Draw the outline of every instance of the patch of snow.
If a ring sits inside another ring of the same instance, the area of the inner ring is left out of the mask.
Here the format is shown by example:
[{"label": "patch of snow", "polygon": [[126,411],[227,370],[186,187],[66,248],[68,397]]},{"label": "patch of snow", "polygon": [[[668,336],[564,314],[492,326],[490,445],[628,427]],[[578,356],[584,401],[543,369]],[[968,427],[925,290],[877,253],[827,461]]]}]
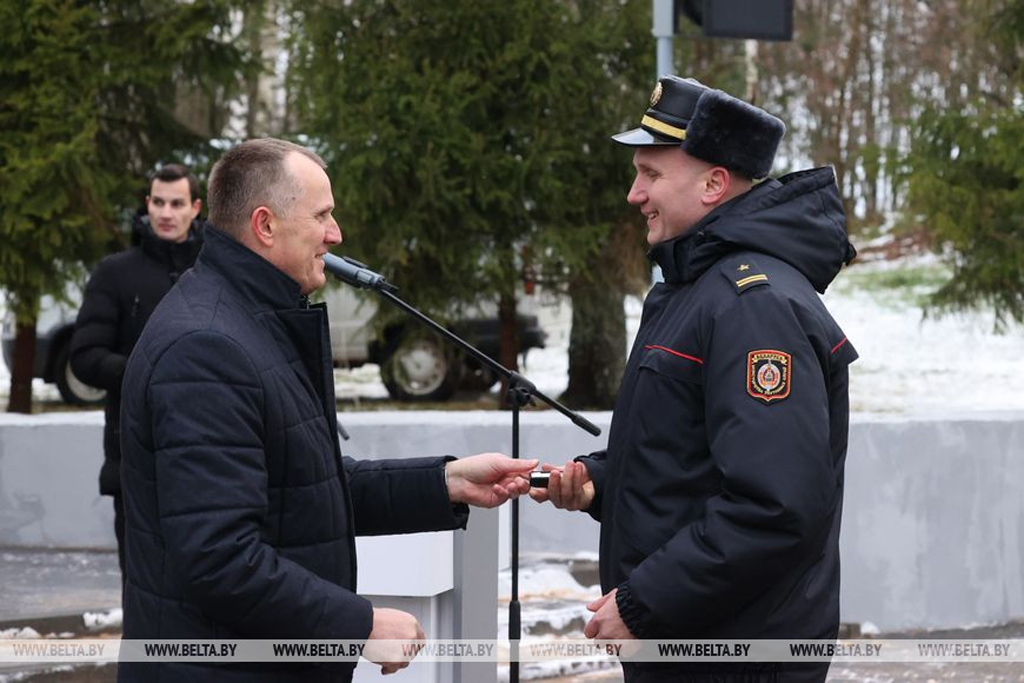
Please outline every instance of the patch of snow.
[{"label": "patch of snow", "polygon": [[336,369],[334,373],[336,398],[341,399],[387,399],[389,395],[386,388],[380,378],[379,368],[378,364],[366,364],[357,368],[349,369]]},{"label": "patch of snow", "polygon": [[[53,424],[91,424],[102,425],[104,421],[104,414],[102,410],[92,411],[72,411],[64,412],[60,411],[27,415],[12,413],[0,413],[0,425],[31,425],[35,426]],[[35,398],[39,398],[39,394],[34,394]]]},{"label": "patch of snow", "polygon": [[863,636],[877,636],[881,634],[881,631],[879,627],[870,621],[866,621],[861,624],[860,631]]},{"label": "patch of snow", "polygon": [[[537,680],[579,675],[604,670],[619,669],[618,661],[609,657],[600,659],[584,660],[569,660],[534,662],[524,662],[520,664],[520,680]],[[498,666],[498,682],[507,683],[510,679],[508,666]]]},{"label": "patch of snow", "polygon": [[30,627],[23,627],[21,628],[13,628],[4,630],[0,630],[0,639],[38,639],[42,637],[36,630]]},{"label": "patch of snow", "polygon": [[851,408],[854,412],[895,413],[910,415],[974,411],[1018,411],[1024,409],[1024,394],[1019,388],[1024,376],[1023,325],[1010,325],[1004,334],[994,333],[994,314],[987,311],[927,319],[916,305],[894,296],[891,291],[857,287],[846,281],[851,272],[867,273],[892,270],[898,267],[926,266],[936,264],[933,254],[896,261],[880,261],[857,265],[843,272],[824,297],[825,303],[861,357],[850,367],[850,390]]},{"label": "patch of snow", "polygon": [[83,622],[87,630],[92,631],[96,631],[109,628],[116,628],[121,626],[123,619],[123,612],[121,608],[116,608],[105,612],[87,612],[82,615]]},{"label": "patch of snow", "polygon": [[579,560],[589,560],[595,562],[599,561],[599,553],[595,551],[578,551],[571,556],[571,558]]},{"label": "patch of snow", "polygon": [[[547,640],[550,634],[570,635],[575,638],[584,638],[583,629],[593,615],[585,606],[591,601],[575,602],[570,601],[554,601],[544,602],[525,610],[521,614],[522,635],[528,641]],[[499,610],[498,633],[503,636],[508,633],[507,610]],[[530,638],[536,634],[537,638]]]},{"label": "patch of snow", "polygon": [[40,676],[45,676],[49,674],[56,674],[64,680],[69,680],[63,677],[63,674],[75,671],[75,667],[71,665],[63,664],[61,665],[50,666],[40,669],[34,669],[8,674],[0,675],[0,683],[12,683],[31,680],[38,680]]},{"label": "patch of snow", "polygon": [[[579,584],[564,566],[543,565],[538,567],[521,565],[519,573],[519,598],[553,597],[591,601],[601,596],[599,587],[585,587]],[[504,570],[499,575],[498,594],[507,600],[511,592],[511,579],[509,570]]]}]

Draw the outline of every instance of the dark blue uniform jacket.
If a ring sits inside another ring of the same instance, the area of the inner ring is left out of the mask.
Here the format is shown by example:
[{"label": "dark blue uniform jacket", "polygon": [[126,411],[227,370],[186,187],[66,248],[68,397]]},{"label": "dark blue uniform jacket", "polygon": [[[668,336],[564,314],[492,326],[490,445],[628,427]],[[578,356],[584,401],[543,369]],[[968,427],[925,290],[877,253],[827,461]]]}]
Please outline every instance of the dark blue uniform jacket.
[{"label": "dark blue uniform jacket", "polygon": [[[124,600],[125,639],[365,639],[372,629],[372,605],[356,593],[355,536],[465,527],[469,509],[449,503],[443,473],[444,458],[362,462],[342,457],[337,439],[332,367],[326,312],[322,305],[309,306],[297,283],[254,252],[212,228],[194,268],[183,276],[157,308],[128,361],[122,400],[122,483],[127,515],[127,582]],[[350,681],[353,664],[326,666],[259,663],[227,667],[204,664],[120,664],[121,681]]]},{"label": "dark blue uniform jacket", "polygon": [[824,167],[769,180],[712,212],[682,237],[656,245],[651,252],[666,277],[648,296],[614,410],[607,450],[583,458],[598,494],[589,512],[601,522],[600,569],[603,592],[619,587],[617,600],[622,617],[635,636],[655,638],[828,638],[837,635],[839,595],[839,535],[848,426],[848,366],[857,355],[819,297],[852,254],[832,170]]}]

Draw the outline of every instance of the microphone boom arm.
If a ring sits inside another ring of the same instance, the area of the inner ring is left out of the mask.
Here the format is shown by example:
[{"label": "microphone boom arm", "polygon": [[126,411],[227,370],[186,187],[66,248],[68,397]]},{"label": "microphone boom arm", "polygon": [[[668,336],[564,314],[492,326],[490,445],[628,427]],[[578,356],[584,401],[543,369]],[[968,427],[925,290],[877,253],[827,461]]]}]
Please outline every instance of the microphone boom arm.
[{"label": "microphone boom arm", "polygon": [[325,270],[343,282],[357,288],[370,289],[439,334],[460,349],[508,381],[509,390],[534,396],[564,415],[575,424],[594,436],[599,436],[601,431],[598,427],[562,404],[539,391],[533,383],[518,373],[508,369],[395,295],[397,288],[386,281],[384,277],[370,270],[366,265],[347,257],[339,257],[329,253],[323,256]]},{"label": "microphone boom arm", "polygon": [[[519,459],[519,418],[520,408],[529,402],[531,396],[536,397],[564,415],[576,425],[594,436],[602,434],[600,428],[560,403],[539,391],[534,384],[518,373],[508,369],[395,295],[396,288],[386,282],[382,276],[369,270],[366,266],[350,259],[344,260],[327,253],[324,257],[325,269],[344,282],[356,287],[371,289],[379,295],[449,341],[461,350],[507,380],[509,400],[512,406],[512,458]],[[519,644],[522,634],[518,581],[519,551],[519,499],[511,501],[511,593],[508,624],[510,645],[509,662],[509,683],[519,683]]]},{"label": "microphone boom arm", "polygon": [[510,389],[524,390],[564,415],[575,424],[594,436],[599,436],[602,430],[585,418],[538,390],[534,384],[522,375],[507,368],[490,357],[400,298],[388,289],[379,288],[374,290],[381,296],[451,342],[457,347],[507,380]]}]

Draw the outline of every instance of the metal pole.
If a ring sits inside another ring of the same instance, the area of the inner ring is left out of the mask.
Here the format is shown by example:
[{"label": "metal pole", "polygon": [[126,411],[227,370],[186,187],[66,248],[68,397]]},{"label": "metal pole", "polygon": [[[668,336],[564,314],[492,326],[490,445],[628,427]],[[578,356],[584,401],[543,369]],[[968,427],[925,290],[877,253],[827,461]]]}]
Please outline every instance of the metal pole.
[{"label": "metal pole", "polygon": [[[664,75],[675,74],[674,58],[675,13],[673,0],[653,0],[652,24],[652,33],[656,40],[656,69],[655,80]],[[662,271],[659,265],[653,263],[651,273],[651,283],[658,283],[664,280]]]},{"label": "metal pole", "polygon": [[674,61],[673,57],[674,43],[673,37],[658,37],[656,57],[658,76],[675,73]]},{"label": "metal pole", "polygon": [[[519,683],[520,678],[519,657],[519,647],[522,636],[521,619],[521,607],[519,599],[518,573],[519,569],[519,500],[514,498],[511,502],[511,596],[509,608],[510,674],[510,683]],[[522,396],[517,393],[521,390],[510,383],[509,395],[512,405],[513,424],[512,429],[512,459],[519,459],[519,423],[521,400]]]},{"label": "metal pole", "polygon": [[661,76],[675,73],[673,43],[676,26],[675,25],[674,0],[653,0],[653,18],[652,33],[656,39],[656,79]]},{"label": "metal pole", "polygon": [[758,104],[760,99],[758,89],[758,41],[751,39],[744,41],[745,54],[746,76],[746,101],[752,104]]}]

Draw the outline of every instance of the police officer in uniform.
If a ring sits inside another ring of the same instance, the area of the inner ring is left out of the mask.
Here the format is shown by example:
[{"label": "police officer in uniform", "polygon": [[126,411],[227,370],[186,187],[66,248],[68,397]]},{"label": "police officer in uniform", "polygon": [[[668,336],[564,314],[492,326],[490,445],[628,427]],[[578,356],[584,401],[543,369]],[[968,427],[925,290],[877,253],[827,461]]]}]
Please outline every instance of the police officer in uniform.
[{"label": "police officer in uniform", "polygon": [[[848,428],[848,367],[857,353],[818,297],[856,253],[847,237],[841,201],[831,167],[803,170],[775,179],[768,178],[785,125],[769,113],[693,79],[661,77],[639,128],[613,136],[615,141],[632,149],[636,176],[627,199],[646,216],[651,256],[665,276],[649,293],[616,403],[607,448],[552,469],[549,489],[532,489],[531,496],[569,510],[584,510],[601,523],[600,568],[603,596],[588,607],[594,614],[584,633],[600,639],[828,639],[837,637],[839,618],[839,537]],[[624,662],[625,681],[824,681],[829,663]]]}]

